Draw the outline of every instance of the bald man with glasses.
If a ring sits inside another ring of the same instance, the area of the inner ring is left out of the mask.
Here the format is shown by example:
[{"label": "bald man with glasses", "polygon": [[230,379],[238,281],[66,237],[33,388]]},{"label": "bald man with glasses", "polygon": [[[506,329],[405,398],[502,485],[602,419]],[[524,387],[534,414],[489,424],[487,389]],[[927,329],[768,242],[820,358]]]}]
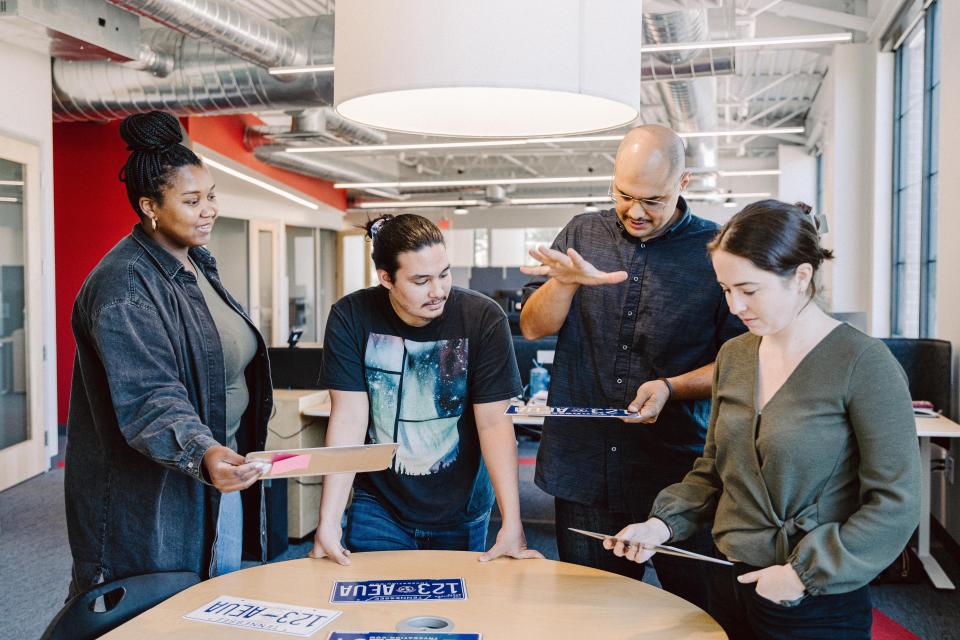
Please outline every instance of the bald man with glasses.
[{"label": "bald man with glasses", "polygon": [[[607,553],[597,541],[568,531],[568,527],[611,533],[618,531],[636,515],[646,519],[658,491],[682,479],[702,452],[710,410],[710,398],[715,356],[724,341],[746,330],[737,318],[730,314],[705,249],[719,227],[692,214],[680,194],[689,183],[683,143],[670,128],[647,124],[630,131],[619,145],[610,192],[614,209],[578,215],[562,230],[550,248],[543,246],[529,252],[541,265],[522,269],[527,274],[549,278],[529,284],[520,319],[521,330],[528,340],[559,333],[549,397],[550,406],[613,407],[639,412],[637,420],[593,419],[546,419],[537,459],[536,484],[555,497],[557,543],[560,559],[641,579],[645,568]],[[706,579],[700,563],[658,555],[653,560],[664,588],[704,608]],[[683,546],[702,553],[712,553],[712,541],[706,530]]]}]

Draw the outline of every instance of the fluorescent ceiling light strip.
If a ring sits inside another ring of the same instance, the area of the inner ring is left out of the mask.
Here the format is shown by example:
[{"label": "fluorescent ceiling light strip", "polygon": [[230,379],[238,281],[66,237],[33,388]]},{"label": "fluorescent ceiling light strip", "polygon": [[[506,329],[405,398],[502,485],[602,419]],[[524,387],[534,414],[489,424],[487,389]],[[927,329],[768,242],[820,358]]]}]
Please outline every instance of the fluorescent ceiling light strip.
[{"label": "fluorescent ceiling light strip", "polygon": [[[618,135],[555,137],[469,141],[442,143],[421,143],[382,145],[354,145],[311,147],[289,147],[284,150],[289,153],[330,153],[353,152],[383,152],[417,150],[458,149],[489,147],[507,147],[564,143],[597,142],[611,142],[623,140],[623,134]],[[704,132],[682,132],[677,135],[682,138],[694,138],[736,136],[746,136],[802,133],[806,130],[802,126],[753,129],[727,130]]]},{"label": "fluorescent ceiling light strip", "polygon": [[455,207],[470,206],[478,206],[484,203],[478,200],[434,200],[432,201],[412,201],[390,202],[361,202],[356,207],[360,209],[380,209],[405,208]]},{"label": "fluorescent ceiling light strip", "polygon": [[691,193],[682,195],[687,200],[698,200],[725,199],[764,198],[772,196],[770,192],[736,193],[730,193],[712,192],[710,193]]},{"label": "fluorescent ceiling light strip", "polygon": [[510,200],[510,204],[519,205],[550,204],[567,204],[590,203],[597,203],[610,202],[610,198],[606,195],[601,196],[569,197],[554,197],[532,198],[514,198]]},{"label": "fluorescent ceiling light strip", "polygon": [[[336,183],[332,186],[339,189],[361,189],[373,192],[378,189],[396,188],[403,189],[441,187],[481,186],[494,185],[525,185],[608,182],[613,179],[613,175],[598,175],[583,177],[506,178],[449,180],[374,182]],[[781,170],[775,169],[768,170],[718,171],[718,175],[722,177],[763,176],[776,176],[781,174]],[[709,174],[712,170],[697,171]],[[381,193],[380,195],[393,196]]]},{"label": "fluorescent ceiling light strip", "polygon": [[[359,202],[354,209],[428,208],[433,207],[453,207],[480,206],[488,203],[478,200],[434,200],[430,201],[376,202]],[[510,205],[567,204],[589,204],[610,202],[610,198],[606,194],[596,196],[549,197],[535,198],[514,198],[509,200]],[[738,198],[755,198],[770,197],[770,192],[742,193],[728,193],[713,192],[697,194],[684,194],[686,200],[698,200]]]},{"label": "fluorescent ceiling light strip", "polygon": [[771,169],[769,170],[748,170],[728,171],[720,170],[717,174],[721,177],[732,177],[755,176],[779,176],[782,172],[778,169]]},{"label": "fluorescent ceiling light strip", "polygon": [[679,51],[712,49],[732,47],[738,48],[757,47],[767,47],[845,43],[852,41],[852,33],[848,32],[778,37],[724,40],[701,42],[671,43],[643,46],[640,50],[641,54]]},{"label": "fluorescent ceiling light strip", "polygon": [[25,183],[23,181],[7,180],[0,180],[0,186],[24,186]]},{"label": "fluorescent ceiling light strip", "polygon": [[334,72],[334,65],[330,64],[331,65],[310,65],[298,66],[276,67],[269,68],[268,71],[270,75],[285,75],[305,73],[309,73]]},{"label": "fluorescent ceiling light strip", "polygon": [[15,203],[19,202],[19,199],[15,197],[0,197],[0,202],[9,203]]},{"label": "fluorescent ceiling light strip", "polygon": [[722,137],[729,136],[733,137],[742,136],[789,134],[803,133],[806,129],[802,126],[794,127],[779,127],[760,129],[750,129],[728,130],[705,132],[678,133],[679,137],[687,138]]},{"label": "fluorescent ceiling light strip", "polygon": [[230,175],[238,178],[272,193],[283,197],[313,210],[319,210],[319,205],[303,198],[301,198],[285,190],[279,188],[262,180],[253,177],[213,160],[206,156],[201,155],[203,162],[208,165]]},{"label": "fluorescent ceiling light strip", "polygon": [[513,140],[467,141],[462,142],[440,143],[426,143],[383,145],[356,145],[309,147],[295,147],[284,149],[289,153],[309,153],[342,152],[425,150],[430,149],[443,149],[512,146],[520,146],[528,144],[527,139]]},{"label": "fluorescent ceiling light strip", "polygon": [[335,183],[333,187],[341,189],[409,188],[473,186],[500,185],[521,185],[600,182],[609,182],[614,177],[610,175],[599,175],[601,176],[578,177],[526,178],[474,179],[443,181],[439,180],[431,181],[387,182],[373,183]]},{"label": "fluorescent ceiling light strip", "polygon": [[[609,202],[610,198],[605,195],[601,196],[522,198],[514,198],[509,201],[512,205],[558,204],[585,204]],[[684,198],[688,200],[699,200],[737,198],[755,198],[768,197],[772,194],[768,192],[744,193],[728,193],[712,192],[710,193],[700,193],[684,194]]]}]

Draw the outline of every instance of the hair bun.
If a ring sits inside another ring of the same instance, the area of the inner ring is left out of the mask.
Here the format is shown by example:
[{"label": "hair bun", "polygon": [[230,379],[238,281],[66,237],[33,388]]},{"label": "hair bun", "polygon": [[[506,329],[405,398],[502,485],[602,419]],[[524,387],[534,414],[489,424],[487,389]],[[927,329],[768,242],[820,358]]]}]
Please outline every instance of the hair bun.
[{"label": "hair bun", "polygon": [[794,203],[794,206],[798,208],[806,215],[810,215],[812,211],[812,207],[809,205],[801,201]]},{"label": "hair bun", "polygon": [[394,218],[394,216],[390,214],[385,214],[369,221],[363,226],[366,231],[366,235],[371,241],[375,241],[378,234],[385,224]]},{"label": "hair bun", "polygon": [[130,115],[122,121],[120,128],[120,135],[127,144],[127,149],[133,152],[156,153],[163,153],[182,141],[183,137],[179,122],[176,117],[168,113],[159,111],[154,111],[147,113]]}]

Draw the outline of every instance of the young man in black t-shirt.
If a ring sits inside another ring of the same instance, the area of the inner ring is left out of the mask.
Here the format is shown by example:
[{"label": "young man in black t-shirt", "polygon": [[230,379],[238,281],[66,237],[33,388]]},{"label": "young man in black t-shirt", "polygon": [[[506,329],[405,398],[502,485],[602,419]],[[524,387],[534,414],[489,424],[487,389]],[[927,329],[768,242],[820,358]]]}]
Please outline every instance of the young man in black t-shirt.
[{"label": "young man in black t-shirt", "polygon": [[[381,286],[358,291],[339,300],[331,310],[325,336],[321,386],[330,389],[332,403],[326,445],[397,442],[400,446],[389,469],[360,475],[340,474],[325,477],[312,557],[328,557],[347,565],[349,552],[410,549],[485,550],[488,521],[495,494],[504,520],[495,545],[479,558],[485,561],[502,555],[523,558],[543,556],[526,548],[519,510],[516,442],[511,419],[504,414],[510,399],[522,392],[507,319],[500,307],[481,294],[452,286],[450,265],[439,229],[424,217],[409,215],[385,216],[367,224]],[[355,489],[343,544],[341,523],[351,484]]]}]

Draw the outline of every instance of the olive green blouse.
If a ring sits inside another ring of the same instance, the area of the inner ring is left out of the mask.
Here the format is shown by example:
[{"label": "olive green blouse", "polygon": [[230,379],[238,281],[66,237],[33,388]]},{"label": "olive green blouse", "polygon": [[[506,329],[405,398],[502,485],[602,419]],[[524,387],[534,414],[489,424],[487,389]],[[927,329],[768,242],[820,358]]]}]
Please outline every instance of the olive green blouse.
[{"label": "olive green blouse", "polygon": [[865,585],[889,564],[904,547],[919,522],[921,479],[915,423],[905,373],[884,344],[845,324],[837,327],[806,355],[760,413],[756,405],[759,337],[748,333],[726,342],[718,356],[714,379],[712,411],[704,453],[684,480],[661,491],[650,514],[669,525],[674,540],[686,539],[700,523],[712,522],[716,547],[728,557],[760,568],[790,562],[811,595],[848,592]]}]

